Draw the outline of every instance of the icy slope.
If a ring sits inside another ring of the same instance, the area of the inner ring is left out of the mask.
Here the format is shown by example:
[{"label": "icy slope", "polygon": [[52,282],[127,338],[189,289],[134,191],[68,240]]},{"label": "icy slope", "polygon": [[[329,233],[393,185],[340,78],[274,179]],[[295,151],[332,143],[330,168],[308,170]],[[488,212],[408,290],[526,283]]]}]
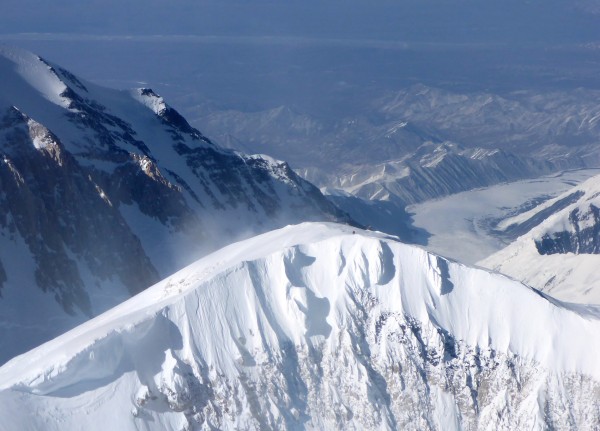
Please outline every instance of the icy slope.
[{"label": "icy slope", "polygon": [[0,367],[0,429],[91,430],[270,429],[506,429],[597,429],[600,425],[597,401],[600,388],[600,322],[597,309],[564,305],[504,276],[456,264],[376,233],[359,231],[341,225],[308,223],[277,230],[230,246],[202,259],[106,313]]},{"label": "icy slope", "polygon": [[102,88],[82,80],[31,53],[0,46],[0,343],[0,363],[55,336],[116,304],[195,260],[202,255],[236,239],[304,220],[348,221],[346,216],[322,196],[319,190],[296,175],[286,163],[264,157],[244,155],[220,148],[187,123],[181,115],[150,89],[123,91]]},{"label": "icy slope", "polygon": [[600,276],[597,269],[600,263],[600,176],[595,176],[576,187],[522,214],[502,221],[498,226],[499,231],[509,235],[522,234],[518,239],[502,250],[479,263],[484,266],[510,275],[565,301],[600,304]]}]

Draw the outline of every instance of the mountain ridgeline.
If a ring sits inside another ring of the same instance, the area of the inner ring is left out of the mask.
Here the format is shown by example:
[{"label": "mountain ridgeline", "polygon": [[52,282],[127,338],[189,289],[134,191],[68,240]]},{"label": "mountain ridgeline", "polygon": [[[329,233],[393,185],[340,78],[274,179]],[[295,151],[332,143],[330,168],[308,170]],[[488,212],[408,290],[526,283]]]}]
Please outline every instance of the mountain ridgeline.
[{"label": "mountain ridgeline", "polygon": [[306,223],[280,229],[231,245],[200,260],[108,312],[0,367],[0,422],[11,429],[42,428],[49,431],[91,430],[272,429],[488,430],[559,429],[597,430],[600,425],[597,397],[600,389],[600,375],[597,365],[600,323],[594,308],[566,305],[502,275],[452,262],[381,234],[329,223]]},{"label": "mountain ridgeline", "polygon": [[[349,217],[324,198],[317,188],[299,177],[286,163],[260,156],[249,156],[218,147],[194,128],[174,109],[149,88],[121,91],[99,87],[78,78],[64,69],[30,53],[0,46],[0,317],[2,328],[17,327],[25,331],[0,330],[7,349],[2,349],[0,361],[50,338],[138,292],[208,252],[236,239],[304,220],[350,221]],[[43,325],[46,319],[54,319],[57,324]]]}]

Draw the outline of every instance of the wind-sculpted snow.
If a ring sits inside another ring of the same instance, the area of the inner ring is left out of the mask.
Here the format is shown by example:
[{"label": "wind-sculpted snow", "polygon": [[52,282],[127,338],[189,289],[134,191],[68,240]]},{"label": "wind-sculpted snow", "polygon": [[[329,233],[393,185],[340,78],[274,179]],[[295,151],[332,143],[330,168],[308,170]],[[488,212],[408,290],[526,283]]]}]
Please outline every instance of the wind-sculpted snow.
[{"label": "wind-sculpted snow", "polygon": [[454,263],[383,235],[331,224],[305,224],[277,230],[227,247],[195,263],[117,307],[62,336],[0,367],[0,428],[60,430],[295,429],[470,429],[493,430],[542,429],[596,429],[600,426],[599,393],[600,319],[597,308],[568,306],[503,276]]},{"label": "wind-sculpted snow", "polygon": [[237,239],[305,220],[350,221],[349,217],[326,199],[317,188],[303,180],[284,162],[255,156],[248,156],[220,148],[187,123],[181,115],[150,89],[121,91],[103,88],[81,80],[62,68],[28,52],[0,46],[0,238],[0,363],[51,338],[104,311],[209,252]]},{"label": "wind-sculpted snow", "polygon": [[507,247],[482,261],[482,265],[505,273],[567,301],[600,304],[600,278],[596,272],[600,261],[600,198],[599,177],[596,176],[553,199],[547,201],[526,212],[502,221],[498,226],[499,232],[510,235],[515,232],[523,234]]}]

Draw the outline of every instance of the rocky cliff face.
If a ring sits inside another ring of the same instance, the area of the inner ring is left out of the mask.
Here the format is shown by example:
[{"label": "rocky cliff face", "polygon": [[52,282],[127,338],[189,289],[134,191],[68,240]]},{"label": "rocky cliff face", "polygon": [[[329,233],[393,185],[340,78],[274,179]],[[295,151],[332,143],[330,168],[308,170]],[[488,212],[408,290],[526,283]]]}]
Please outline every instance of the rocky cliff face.
[{"label": "rocky cliff face", "polygon": [[0,224],[3,234],[3,246],[10,246],[16,235],[22,238],[36,263],[33,270],[36,283],[43,291],[50,292],[69,314],[74,314],[77,309],[90,316],[93,312],[84,281],[78,267],[78,261],[87,267],[92,274],[102,280],[118,279],[132,295],[158,279],[158,274],[145,253],[138,238],[131,232],[117,208],[113,205],[104,191],[47,128],[26,116],[13,107],[8,109],[0,122],[2,133],[2,150],[3,162],[0,166],[0,188],[2,192],[0,208]]},{"label": "rocky cliff face", "polygon": [[[173,272],[201,255],[234,239],[302,220],[329,220],[350,221],[348,217],[322,196],[318,189],[297,176],[286,163],[257,156],[248,156],[217,147],[150,89],[119,91],[97,87],[32,54],[0,47],[0,295],[0,320],[3,328],[22,327],[28,335],[0,332],[13,348],[3,349],[0,360],[58,334],[66,328],[113,305]],[[56,301],[60,307],[47,315],[39,311],[50,302]],[[55,318],[53,325],[44,325],[44,321]]]},{"label": "rocky cliff face", "polygon": [[543,255],[560,253],[589,254],[600,254],[600,209],[595,205],[590,203],[586,208],[577,208],[573,209],[569,212],[567,217],[568,223],[564,230],[551,233],[544,233],[540,238],[535,240],[536,247],[539,253]]}]

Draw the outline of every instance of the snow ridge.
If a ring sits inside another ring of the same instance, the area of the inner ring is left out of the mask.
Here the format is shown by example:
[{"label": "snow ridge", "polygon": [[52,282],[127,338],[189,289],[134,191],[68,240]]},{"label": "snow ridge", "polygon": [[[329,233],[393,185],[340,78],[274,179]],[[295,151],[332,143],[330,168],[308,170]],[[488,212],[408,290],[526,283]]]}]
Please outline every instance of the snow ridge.
[{"label": "snow ridge", "polygon": [[[225,248],[197,262],[101,316],[0,367],[0,417],[3,423],[18,427],[45,425],[45,429],[146,429],[460,429],[540,429],[568,427],[594,430],[600,423],[600,414],[594,406],[594,395],[600,388],[600,375],[598,371],[600,321],[597,309],[566,305],[503,276],[454,263],[381,234],[354,230],[342,225],[307,223],[270,232]],[[35,409],[35,418],[23,413]]]}]

